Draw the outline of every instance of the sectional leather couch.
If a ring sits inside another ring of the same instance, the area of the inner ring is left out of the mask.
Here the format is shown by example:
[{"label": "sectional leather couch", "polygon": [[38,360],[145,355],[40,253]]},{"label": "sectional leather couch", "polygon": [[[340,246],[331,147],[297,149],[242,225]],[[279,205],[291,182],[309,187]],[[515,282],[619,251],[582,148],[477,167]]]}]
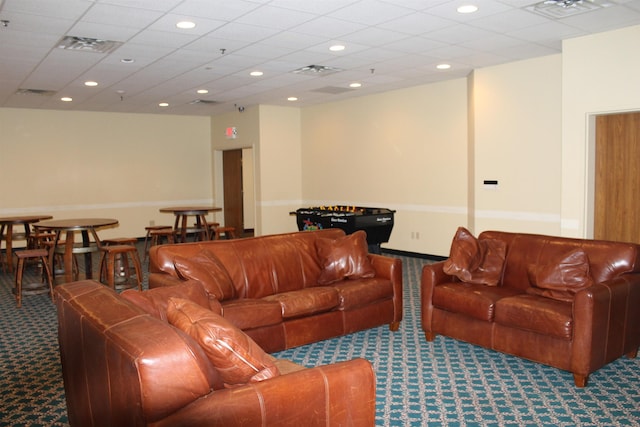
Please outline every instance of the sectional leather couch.
[{"label": "sectional leather couch", "polygon": [[622,356],[635,357],[640,345],[640,246],[630,243],[575,239],[531,234],[485,231],[477,239],[461,227],[452,241],[450,259],[423,267],[421,282],[421,319],[426,338],[430,342],[439,334],[555,367],[572,373],[577,387],[585,386],[591,373]]},{"label": "sectional leather couch", "polygon": [[136,296],[128,298],[95,281],[86,280],[57,286],[55,290],[59,329],[58,333],[69,424],[73,427],[124,426],[188,427],[235,426],[311,427],[340,426],[369,427],[375,425],[375,379],[371,364],[362,358],[308,369],[285,360],[277,360],[264,352],[241,331],[210,310],[209,299],[203,287],[198,284],[147,291],[124,291]]},{"label": "sectional leather couch", "polygon": [[400,259],[368,253],[365,233],[361,231],[348,235],[338,228],[315,231],[298,232],[239,239],[209,241],[151,247],[149,259],[149,287],[153,289],[187,283],[201,283],[211,298],[219,300],[222,315],[256,341],[265,351],[274,352],[387,324],[393,330],[397,330],[402,319],[402,267]]}]

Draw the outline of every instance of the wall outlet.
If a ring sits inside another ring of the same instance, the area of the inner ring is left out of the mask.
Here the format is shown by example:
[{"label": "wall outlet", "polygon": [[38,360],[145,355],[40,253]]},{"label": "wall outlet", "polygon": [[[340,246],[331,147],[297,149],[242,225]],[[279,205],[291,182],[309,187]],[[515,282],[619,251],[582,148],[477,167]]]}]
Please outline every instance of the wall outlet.
[{"label": "wall outlet", "polygon": [[155,226],[155,220],[150,220],[149,223],[150,226]]}]

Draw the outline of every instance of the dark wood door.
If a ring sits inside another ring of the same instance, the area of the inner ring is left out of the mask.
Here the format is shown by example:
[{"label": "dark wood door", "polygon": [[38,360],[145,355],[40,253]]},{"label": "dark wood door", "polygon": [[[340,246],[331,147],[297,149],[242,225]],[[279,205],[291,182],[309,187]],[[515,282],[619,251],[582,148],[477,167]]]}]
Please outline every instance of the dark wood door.
[{"label": "dark wood door", "polygon": [[640,243],[640,113],[626,113],[622,114],[603,115],[596,118],[596,160],[595,183],[594,228],[594,238],[601,239]]},{"label": "dark wood door", "polygon": [[243,194],[242,171],[242,149],[231,150],[223,151],[223,180],[224,202],[224,217],[225,225],[235,227],[237,236],[241,236],[244,230],[243,209]]}]

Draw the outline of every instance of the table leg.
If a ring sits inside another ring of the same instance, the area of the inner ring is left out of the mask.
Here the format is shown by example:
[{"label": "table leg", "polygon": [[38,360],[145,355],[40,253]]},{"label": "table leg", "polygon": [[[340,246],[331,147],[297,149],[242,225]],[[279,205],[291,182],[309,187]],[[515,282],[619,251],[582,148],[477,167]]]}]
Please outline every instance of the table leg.
[{"label": "table leg", "polygon": [[52,278],[52,282],[55,286],[55,280],[56,280],[55,276],[56,272],[55,267],[55,255],[56,249],[58,244],[61,231],[57,230],[56,229],[53,244],[49,249],[48,262],[51,270]]},{"label": "table leg", "polygon": [[64,258],[65,279],[65,283],[73,282],[73,256],[74,238],[75,232],[72,230],[68,230],[66,234],[65,249],[64,255],[63,260]]},{"label": "table leg", "polygon": [[[4,236],[6,226],[7,225],[4,224],[0,225],[0,248],[1,250],[3,236]],[[3,270],[6,271],[8,270],[6,270],[8,266],[8,262],[6,262],[3,266]],[[5,252],[5,257],[8,252],[6,250]],[[2,258],[0,255],[0,263]]]},{"label": "table leg", "polygon": [[13,224],[8,224],[6,228],[6,234],[5,238],[6,242],[6,253],[5,251],[7,262],[7,266],[9,273],[13,273],[13,260],[12,255],[13,257],[12,244],[12,238]]},{"label": "table leg", "polygon": [[[91,251],[87,250],[84,256],[85,262],[85,275],[86,279],[92,279],[92,256]],[[90,247],[90,243],[89,234],[87,230],[83,230],[81,231],[83,243],[83,247],[88,248]]]},{"label": "table leg", "polygon": [[187,222],[188,216],[186,215],[181,215],[182,218],[181,223],[181,242],[184,243],[187,241]]}]

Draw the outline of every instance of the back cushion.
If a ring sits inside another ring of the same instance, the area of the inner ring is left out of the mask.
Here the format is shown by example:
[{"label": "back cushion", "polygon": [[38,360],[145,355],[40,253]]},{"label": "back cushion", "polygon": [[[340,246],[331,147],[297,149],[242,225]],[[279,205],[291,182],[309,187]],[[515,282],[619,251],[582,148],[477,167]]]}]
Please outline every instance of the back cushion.
[{"label": "back cushion", "polygon": [[315,247],[315,240],[320,237],[327,237],[334,238],[344,235],[344,231],[337,229],[309,232],[300,232],[225,241],[219,243],[232,243],[228,245],[209,245],[208,249],[223,263],[236,287],[237,296],[241,298],[260,298],[277,293],[292,291],[314,286],[320,273],[320,267]]},{"label": "back cushion", "polygon": [[176,256],[189,257],[196,256],[204,250],[211,252],[224,266],[232,280],[236,298],[259,298],[270,295],[315,286],[321,269],[315,247],[315,240],[322,237],[334,239],[345,235],[343,230],[336,228],[316,231],[297,232],[240,239],[221,240],[175,245],[154,246],[150,254],[150,272],[162,271],[177,277],[173,262]]},{"label": "back cushion", "polygon": [[506,262],[503,277],[503,285],[526,290],[530,285],[528,273],[531,264],[547,264],[561,258],[573,249],[582,248],[588,257],[590,265],[590,273],[595,283],[602,282],[639,269],[638,258],[638,246],[630,243],[578,239],[539,235],[487,231],[480,235],[486,238],[497,238],[507,241],[507,251]]},{"label": "back cushion", "polygon": [[128,300],[142,309],[155,317],[165,321],[167,320],[167,306],[169,298],[174,297],[182,298],[192,301],[205,308],[221,313],[221,307],[219,303],[209,297],[201,283],[194,281],[190,281],[173,286],[156,288],[147,290],[141,292],[137,290],[131,289],[126,290],[121,293],[121,297]]}]

